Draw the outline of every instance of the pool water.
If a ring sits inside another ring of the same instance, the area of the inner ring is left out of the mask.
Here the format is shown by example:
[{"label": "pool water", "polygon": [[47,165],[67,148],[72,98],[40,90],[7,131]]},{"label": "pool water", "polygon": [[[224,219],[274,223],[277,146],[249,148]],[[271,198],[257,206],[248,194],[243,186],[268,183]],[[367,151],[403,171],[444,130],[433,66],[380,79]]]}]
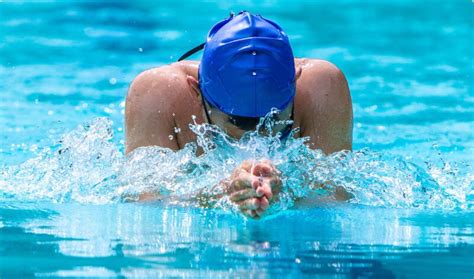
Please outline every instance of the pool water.
[{"label": "pool water", "polygon": [[[0,254],[0,277],[62,276],[151,277],[258,277],[283,276],[379,278],[417,277],[440,278],[472,278],[474,274],[474,172],[472,167],[474,127],[472,17],[473,3],[460,1],[418,1],[336,1],[330,4],[313,1],[243,1],[236,3],[187,1],[177,7],[176,1],[117,3],[80,2],[16,3],[0,2]],[[214,127],[193,125],[207,151],[203,157],[194,156],[195,144],[176,153],[156,147],[142,148],[128,156],[124,155],[123,115],[127,88],[132,79],[143,70],[173,62],[184,52],[202,42],[212,24],[227,16],[229,11],[248,10],[277,21],[289,35],[296,56],[327,59],[342,69],[348,80],[354,104],[354,152],[328,155],[306,149],[302,139],[281,143],[275,138],[264,138],[252,133],[239,142],[232,141]],[[213,209],[203,208],[189,199],[196,191],[209,188],[232,171],[240,161],[248,159],[271,158],[283,172],[285,185],[281,199],[263,220],[255,221],[242,217],[225,198],[216,202]],[[350,202],[337,204],[299,205],[294,201],[315,194],[324,196],[328,193],[311,191],[302,181],[324,181],[329,179],[344,187],[355,196]],[[129,203],[139,192],[158,188],[169,197],[156,203]],[[212,141],[205,137],[208,132],[216,135]]]},{"label": "pool water", "polygon": [[361,207],[351,205],[303,210],[291,210],[278,217],[256,222],[249,222],[240,217],[212,210],[177,208],[165,208],[149,204],[116,204],[107,206],[62,204],[23,204],[14,206],[3,204],[0,211],[2,216],[0,269],[5,278],[17,276],[82,276],[191,277],[239,277],[302,276],[384,278],[412,277],[431,278],[471,278],[473,269],[472,221],[474,217],[472,212],[445,212]]}]

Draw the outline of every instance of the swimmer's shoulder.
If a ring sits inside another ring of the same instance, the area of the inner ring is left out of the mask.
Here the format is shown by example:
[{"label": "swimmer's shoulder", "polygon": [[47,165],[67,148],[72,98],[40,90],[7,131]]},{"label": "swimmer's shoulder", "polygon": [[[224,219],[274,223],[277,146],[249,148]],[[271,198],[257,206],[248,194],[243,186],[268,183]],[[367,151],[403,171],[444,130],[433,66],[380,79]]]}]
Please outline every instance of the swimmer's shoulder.
[{"label": "swimmer's shoulder", "polygon": [[[187,71],[191,70],[179,63],[176,63],[152,68],[144,71],[134,78],[129,87],[125,105],[125,116],[127,147],[127,153],[139,146],[156,145],[167,147],[176,150],[189,141],[186,135],[191,132],[187,130],[188,124],[192,119],[191,115],[198,115],[199,111],[197,108],[195,98],[192,93],[187,82]],[[180,135],[173,140],[169,140],[169,135],[175,131],[176,127],[182,129]]]},{"label": "swimmer's shoulder", "polygon": [[134,78],[129,87],[127,98],[141,98],[147,95],[158,95],[155,97],[162,97],[170,101],[189,89],[186,80],[187,75],[192,75],[194,71],[193,69],[196,68],[195,73],[197,77],[197,72],[198,62],[195,67],[193,61],[188,61],[184,62],[179,62],[160,66],[148,69],[140,73]]},{"label": "swimmer's shoulder", "polygon": [[198,70],[200,62],[198,61],[191,61],[185,60],[183,61],[178,62],[171,64],[175,67],[179,68],[184,74],[192,76],[197,79],[198,79]]},{"label": "swimmer's shoulder", "polygon": [[347,81],[342,71],[335,65],[325,60],[313,59],[304,59],[300,64],[302,71],[300,78],[297,81],[297,92],[295,100],[295,121],[299,121],[301,129],[301,136],[309,136],[314,147],[320,148],[327,154],[344,149],[351,150],[352,146],[352,125],[353,121],[351,96]]},{"label": "swimmer's shoulder", "polygon": [[[301,68],[301,76],[297,81],[297,90],[300,91],[302,95],[310,95],[317,98],[322,98],[319,95],[323,94],[325,98],[339,98],[343,97],[348,98],[349,90],[339,90],[341,86],[347,87],[347,81],[344,74],[341,69],[334,64],[326,60],[303,58],[301,59],[295,59],[295,65]],[[341,96],[340,94],[345,94],[345,96]],[[304,96],[309,97],[311,96]]]}]

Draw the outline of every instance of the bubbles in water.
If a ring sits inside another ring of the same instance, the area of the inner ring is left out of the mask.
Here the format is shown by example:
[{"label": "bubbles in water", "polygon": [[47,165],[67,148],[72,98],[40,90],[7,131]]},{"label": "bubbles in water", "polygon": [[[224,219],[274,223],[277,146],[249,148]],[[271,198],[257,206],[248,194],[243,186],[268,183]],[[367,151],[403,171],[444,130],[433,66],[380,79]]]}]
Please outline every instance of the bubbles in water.
[{"label": "bubbles in water", "polygon": [[139,47],[141,48],[138,48],[139,53],[140,52],[143,52],[143,48]]},{"label": "bubbles in water", "polygon": [[110,77],[109,82],[111,85],[115,85],[117,83],[117,79],[115,78],[111,78]]}]

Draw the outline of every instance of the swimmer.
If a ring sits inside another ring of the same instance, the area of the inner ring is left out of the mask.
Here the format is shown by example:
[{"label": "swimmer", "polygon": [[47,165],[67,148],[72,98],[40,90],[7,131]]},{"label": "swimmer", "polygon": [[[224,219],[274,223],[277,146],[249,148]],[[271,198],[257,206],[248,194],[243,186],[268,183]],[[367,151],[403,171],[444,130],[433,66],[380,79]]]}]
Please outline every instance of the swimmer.
[{"label": "swimmer", "polygon": [[[335,65],[323,60],[294,58],[287,35],[278,24],[263,17],[246,12],[241,12],[215,24],[208,33],[206,42],[186,53],[175,63],[144,71],[135,78],[130,86],[126,101],[125,123],[127,154],[141,146],[158,146],[179,150],[187,143],[196,141],[196,136],[188,126],[194,120],[198,123],[208,123],[220,126],[229,136],[239,139],[246,131],[255,130],[259,120],[274,108],[279,109],[278,120],[291,120],[292,124],[283,123],[273,126],[274,133],[280,133],[282,139],[289,136],[292,128],[300,127],[299,137],[309,137],[308,147],[315,149],[320,149],[327,154],[339,151],[352,149],[352,102],[347,82],[343,73]],[[256,162],[244,161],[222,184],[231,201],[235,202],[244,214],[256,218],[262,215],[268,207],[277,197],[281,187],[281,174],[270,160]],[[203,48],[202,61],[185,61],[184,59]]]}]

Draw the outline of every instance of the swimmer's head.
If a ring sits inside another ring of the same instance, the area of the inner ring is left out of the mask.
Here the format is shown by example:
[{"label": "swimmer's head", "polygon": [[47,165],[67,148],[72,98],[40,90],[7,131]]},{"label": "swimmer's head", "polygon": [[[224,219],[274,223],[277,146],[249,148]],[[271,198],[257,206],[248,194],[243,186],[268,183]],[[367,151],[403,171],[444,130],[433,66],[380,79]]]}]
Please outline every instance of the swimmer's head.
[{"label": "swimmer's head", "polygon": [[230,115],[245,117],[261,117],[266,115],[273,107],[283,111],[293,99],[295,95],[295,69],[293,53],[287,36],[279,25],[258,15],[254,15],[248,12],[242,12],[237,15],[233,15],[213,26],[208,34],[199,70],[199,82],[203,96],[209,103],[223,112]]},{"label": "swimmer's head", "polygon": [[295,69],[293,53],[287,36],[279,25],[259,15],[254,15],[248,12],[240,12],[214,25],[209,32],[204,47],[204,52],[199,68],[199,87],[205,100],[214,107],[227,114],[238,117],[248,117],[253,118],[265,116],[273,107],[283,112],[292,101],[295,95]]}]

